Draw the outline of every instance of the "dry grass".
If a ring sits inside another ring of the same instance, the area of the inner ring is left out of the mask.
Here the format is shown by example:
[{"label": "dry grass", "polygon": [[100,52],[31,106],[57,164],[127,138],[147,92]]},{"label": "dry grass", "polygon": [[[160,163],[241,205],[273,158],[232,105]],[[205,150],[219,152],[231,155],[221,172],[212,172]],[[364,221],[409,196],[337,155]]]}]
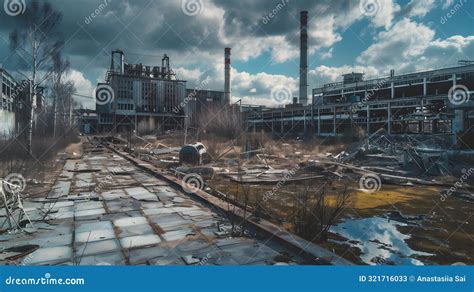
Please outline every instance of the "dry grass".
[{"label": "dry grass", "polygon": [[240,112],[238,108],[227,106],[229,107],[223,107],[218,105],[214,105],[207,108],[201,112],[197,119],[200,129],[204,132],[212,135],[219,138],[236,139],[242,132],[242,125],[240,119]]},{"label": "dry grass", "polygon": [[67,146],[72,143],[78,142],[79,140],[76,132],[70,132],[57,138],[47,137],[34,137],[32,146],[33,146],[32,156],[29,154],[26,148],[26,142],[19,139],[0,140],[0,176],[4,176],[10,173],[32,173],[45,163],[53,158],[56,154]]}]

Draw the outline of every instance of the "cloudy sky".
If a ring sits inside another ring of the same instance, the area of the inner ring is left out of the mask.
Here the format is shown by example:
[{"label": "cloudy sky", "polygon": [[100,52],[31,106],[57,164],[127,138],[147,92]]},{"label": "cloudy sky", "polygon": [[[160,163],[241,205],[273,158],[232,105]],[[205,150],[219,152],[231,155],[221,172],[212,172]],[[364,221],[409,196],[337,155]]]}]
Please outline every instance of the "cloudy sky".
[{"label": "cloudy sky", "polygon": [[[171,65],[180,78],[188,81],[187,85],[190,89],[210,77],[208,89],[223,90],[224,48],[228,46],[233,48],[233,100],[242,99],[244,103],[273,105],[269,94],[275,86],[287,86],[297,97],[299,56],[299,10],[309,10],[309,71],[310,88],[340,79],[341,74],[353,71],[363,72],[368,76],[387,75],[391,68],[399,72],[408,72],[454,65],[459,60],[474,59],[474,0],[271,0],[92,0],[50,0],[52,6],[64,15],[59,29],[66,43],[64,54],[70,60],[72,69],[68,77],[75,82],[79,94],[92,96],[95,85],[103,80],[106,71],[110,64],[110,52],[116,48],[125,50],[126,62],[158,65],[164,53],[171,57]],[[0,10],[0,63],[15,75],[18,67],[9,50],[8,37],[13,28],[19,25],[18,16],[11,16],[5,12],[5,8]],[[8,2],[21,0],[0,0]],[[30,3],[26,0],[26,10]]]}]

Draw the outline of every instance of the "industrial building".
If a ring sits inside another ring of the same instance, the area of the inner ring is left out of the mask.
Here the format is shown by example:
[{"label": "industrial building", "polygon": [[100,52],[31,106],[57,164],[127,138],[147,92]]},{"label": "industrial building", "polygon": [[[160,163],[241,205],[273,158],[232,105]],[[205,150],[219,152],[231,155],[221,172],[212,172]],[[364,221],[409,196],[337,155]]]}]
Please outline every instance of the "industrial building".
[{"label": "industrial building", "polygon": [[184,101],[186,93],[186,81],[178,80],[170,67],[170,60],[168,56],[164,55],[161,66],[145,66],[141,64],[131,64],[125,63],[124,51],[116,50],[112,52],[111,66],[106,75],[106,82],[98,84],[96,91],[96,108],[98,116],[98,131],[103,132],[118,131],[116,132],[135,130],[141,125],[151,128],[172,129],[183,126],[185,115],[183,110],[176,111],[176,107]]},{"label": "industrial building", "polygon": [[350,135],[362,132],[366,136],[384,127],[390,134],[432,134],[449,136],[455,144],[459,136],[472,137],[474,121],[474,101],[470,98],[474,84],[474,62],[462,61],[456,66],[407,74],[395,74],[394,69],[384,77],[365,79],[363,73],[349,73],[344,75],[342,81],[323,85],[312,90],[312,105],[307,105],[306,89],[307,85],[307,12],[301,12],[300,98],[284,108],[273,109],[260,107],[244,110],[244,124],[250,131],[264,131],[279,135],[301,134],[327,136]]},{"label": "industrial building", "polygon": [[[30,81],[26,80],[16,81],[0,64],[0,72],[2,87],[2,91],[0,101],[0,139],[8,139],[23,133],[28,124],[31,113],[30,98]],[[36,125],[38,118],[38,114],[45,102],[45,98],[43,92],[45,87],[38,86],[34,99],[33,124]]]},{"label": "industrial building", "polygon": [[15,107],[14,105],[16,93],[15,95],[17,84],[13,77],[6,71],[0,66],[0,79],[2,84],[1,86],[2,88],[0,102],[0,137],[9,137],[13,135],[16,131],[16,124]]},{"label": "industrial building", "polygon": [[221,91],[206,90],[198,89],[186,89],[186,99],[188,101],[185,107],[185,111],[186,115],[190,122],[190,124],[194,124],[198,123],[199,114],[204,112],[205,110],[214,106],[220,106],[223,102],[225,98],[225,93]]},{"label": "industrial building", "polygon": [[141,128],[166,130],[171,129],[183,129],[186,118],[191,123],[195,122],[198,113],[210,105],[223,103],[225,99],[225,92],[206,90],[202,88],[186,89],[186,81],[177,79],[175,72],[171,69],[169,56],[164,55],[161,66],[145,66],[141,64],[129,64],[125,62],[125,53],[119,49],[112,52],[111,66],[106,76],[106,82],[98,84],[96,92],[97,132],[109,132],[114,131],[118,132],[134,130]]},{"label": "industrial building", "polygon": [[363,80],[363,74],[350,73],[344,76],[344,81],[335,83],[326,84],[313,90],[313,105],[296,107],[292,106],[279,109],[263,109],[249,112],[246,117],[246,122],[249,127],[254,129],[280,133],[292,132],[301,133],[310,131],[321,136],[346,134],[352,132],[355,126],[364,129],[367,134],[372,133],[383,127],[391,134],[419,133],[436,134],[444,133],[448,134],[461,132],[468,129],[474,125],[474,105],[472,99],[457,105],[453,100],[452,95],[456,93],[452,88],[474,88],[474,64],[408,74],[396,75],[392,72],[390,76],[367,80]]}]

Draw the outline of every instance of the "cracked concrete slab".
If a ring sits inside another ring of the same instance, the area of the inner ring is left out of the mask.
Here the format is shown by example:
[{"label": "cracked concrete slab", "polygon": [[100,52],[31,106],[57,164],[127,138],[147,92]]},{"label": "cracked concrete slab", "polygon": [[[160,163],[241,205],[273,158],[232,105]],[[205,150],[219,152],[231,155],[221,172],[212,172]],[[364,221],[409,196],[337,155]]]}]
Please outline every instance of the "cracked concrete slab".
[{"label": "cracked concrete slab", "polygon": [[[76,160],[67,160],[55,183],[46,198],[25,199],[24,205],[35,219],[34,225],[35,231],[31,234],[20,233],[0,236],[2,246],[8,247],[26,244],[36,244],[40,247],[32,253],[18,260],[16,264],[35,265],[65,265],[69,264],[90,265],[183,265],[188,264],[227,265],[255,263],[272,264],[272,257],[279,253],[266,245],[265,240],[259,240],[246,236],[222,239],[216,237],[217,222],[228,222],[226,218],[186,194],[171,187],[169,183],[150,175],[128,161],[106,150],[98,154],[86,150],[81,158]],[[0,264],[15,264],[7,260],[0,250]],[[0,214],[0,223],[5,220],[5,215]],[[43,214],[48,214],[45,222]]]}]

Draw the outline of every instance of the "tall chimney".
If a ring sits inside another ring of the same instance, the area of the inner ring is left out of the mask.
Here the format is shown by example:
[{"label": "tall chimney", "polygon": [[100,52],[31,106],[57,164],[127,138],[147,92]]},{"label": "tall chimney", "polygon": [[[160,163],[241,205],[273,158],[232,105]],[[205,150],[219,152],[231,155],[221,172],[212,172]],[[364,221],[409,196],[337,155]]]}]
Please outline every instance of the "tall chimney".
[{"label": "tall chimney", "polygon": [[224,104],[228,104],[230,103],[231,91],[231,82],[230,78],[231,62],[231,48],[225,48],[225,81],[224,98],[223,102]]},{"label": "tall chimney", "polygon": [[300,81],[299,90],[299,102],[303,105],[308,105],[308,83],[307,79],[308,67],[308,58],[307,54],[308,48],[308,36],[307,32],[308,16],[308,11],[301,11],[300,16],[300,74],[299,83]]}]

